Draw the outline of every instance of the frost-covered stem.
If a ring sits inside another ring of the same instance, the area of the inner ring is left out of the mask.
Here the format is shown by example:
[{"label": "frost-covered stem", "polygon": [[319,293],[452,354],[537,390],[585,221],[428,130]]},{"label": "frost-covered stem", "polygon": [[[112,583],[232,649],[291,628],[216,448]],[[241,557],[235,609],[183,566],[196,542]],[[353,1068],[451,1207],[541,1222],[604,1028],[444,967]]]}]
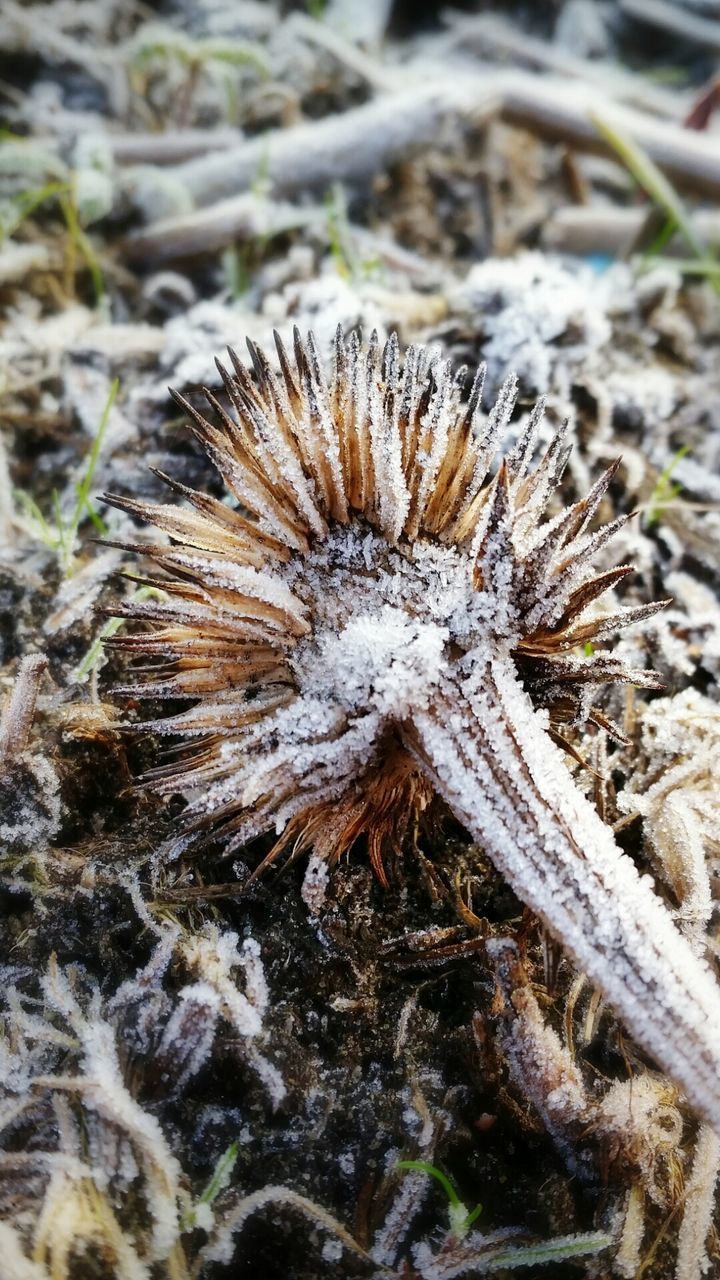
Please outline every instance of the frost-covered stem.
[{"label": "frost-covered stem", "polygon": [[505,1005],[500,1015],[501,1026],[500,1037],[512,1079],[540,1114],[545,1127],[565,1157],[577,1168],[577,1136],[588,1124],[591,1107],[579,1069],[557,1034],[545,1021],[521,964],[517,947],[511,939],[499,938],[487,942],[488,954],[494,965],[497,983]]},{"label": "frost-covered stem", "polygon": [[199,1255],[198,1275],[206,1262],[214,1261],[229,1262],[232,1258],[233,1250],[232,1239],[235,1233],[239,1232],[251,1216],[269,1206],[286,1206],[297,1210],[317,1226],[339,1239],[348,1250],[367,1261],[374,1261],[341,1223],[320,1205],[292,1189],[282,1185],[268,1185],[240,1199],[219,1224]]},{"label": "frost-covered stem", "polygon": [[42,655],[28,655],[20,661],[13,689],[6,704],[0,723],[0,764],[13,755],[23,750],[27,743],[34,715],[40,682],[47,665],[47,659]]},{"label": "frost-covered stem", "polygon": [[713,1221],[717,1180],[720,1169],[720,1140],[713,1130],[704,1126],[698,1136],[692,1170],[685,1192],[685,1209],[678,1236],[678,1247],[675,1280],[698,1280],[709,1272],[712,1265],[707,1253],[707,1242]]},{"label": "frost-covered stem", "polygon": [[686,1092],[689,1099],[716,1129],[720,1129],[720,992],[709,971],[678,932],[650,882],[618,848],[609,829],[573,783],[559,750],[549,741],[543,717],[533,709],[509,658],[489,661],[466,679],[448,676],[432,707],[415,713],[407,738],[440,792],[524,902],[533,909],[612,1004],[637,1041]]}]

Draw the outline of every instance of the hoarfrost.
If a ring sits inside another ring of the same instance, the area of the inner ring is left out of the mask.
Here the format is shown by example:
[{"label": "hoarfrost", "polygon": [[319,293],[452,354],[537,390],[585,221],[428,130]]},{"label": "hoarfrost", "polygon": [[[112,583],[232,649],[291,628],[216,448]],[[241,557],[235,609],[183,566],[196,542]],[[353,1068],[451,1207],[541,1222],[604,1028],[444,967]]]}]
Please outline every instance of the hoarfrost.
[{"label": "hoarfrost", "polygon": [[[482,316],[485,338],[482,350],[489,366],[491,388],[497,387],[501,376],[508,367],[513,368],[526,390],[542,394],[551,389],[555,365],[578,363],[603,347],[610,340],[611,326],[605,313],[619,284],[623,286],[624,268],[599,278],[588,266],[570,267],[539,252],[528,252],[509,259],[491,258],[473,267],[454,300],[457,310],[467,309],[475,316]],[[552,345],[561,337],[563,341],[561,354]]]}]

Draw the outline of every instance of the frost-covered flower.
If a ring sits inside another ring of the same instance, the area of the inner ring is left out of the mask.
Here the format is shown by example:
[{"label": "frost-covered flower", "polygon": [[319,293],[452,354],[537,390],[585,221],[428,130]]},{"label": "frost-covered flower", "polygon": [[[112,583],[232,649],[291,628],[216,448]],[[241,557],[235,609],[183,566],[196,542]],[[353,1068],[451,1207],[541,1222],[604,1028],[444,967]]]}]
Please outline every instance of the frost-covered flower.
[{"label": "frost-covered flower", "polygon": [[548,519],[544,513],[569,453],[560,429],[535,468],[531,467],[543,405],[530,414],[516,442],[492,475],[498,449],[515,406],[514,379],[507,379],[489,415],[481,409],[482,371],[465,399],[464,377],[420,347],[410,347],[401,366],[397,341],[361,343],[338,333],[329,382],[312,339],[295,339],[295,367],[278,341],[280,377],[251,343],[252,373],[232,355],[233,374],[221,370],[231,413],[208,391],[213,423],[178,396],[233,499],[230,505],[167,480],[189,506],[156,506],[116,496],[110,501],[169,534],[171,545],[131,548],[160,564],[165,598],[124,603],[118,611],[152,626],[114,641],[128,652],[157,659],[156,669],[123,690],[132,696],[188,699],[190,708],[144,726],[186,740],[186,746],[147,779],[155,791],[187,795],[185,842],[210,829],[231,851],[273,827],[280,837],[265,863],[287,850],[309,849],[333,863],[364,833],[376,872],[435,791],[441,795],[513,885],[625,1018],[635,1035],[713,1121],[720,1122],[720,996],[713,979],[675,929],[670,915],[575,785],[556,742],[563,724],[587,720],[609,726],[594,697],[603,682],[655,685],[654,673],[630,668],[599,646],[606,636],[655,612],[656,604],[598,614],[596,600],[632,570],[627,565],[594,575],[591,562],[625,519],[588,531],[615,471],[611,466],[584,499]]}]

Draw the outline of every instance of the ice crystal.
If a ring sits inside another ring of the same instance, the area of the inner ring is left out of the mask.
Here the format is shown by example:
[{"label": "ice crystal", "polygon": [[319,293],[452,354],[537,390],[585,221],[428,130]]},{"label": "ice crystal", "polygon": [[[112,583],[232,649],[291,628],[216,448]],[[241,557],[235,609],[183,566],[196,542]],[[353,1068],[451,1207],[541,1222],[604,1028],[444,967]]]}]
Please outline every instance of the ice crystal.
[{"label": "ice crystal", "polygon": [[563,726],[590,721],[617,732],[595,701],[598,687],[609,682],[654,687],[657,677],[609,653],[601,643],[623,626],[644,621],[659,605],[599,611],[598,599],[632,571],[626,564],[594,575],[592,563],[626,517],[592,531],[592,523],[616,471],[611,465],[582,500],[552,516],[545,514],[569,452],[561,428],[532,467],[543,410],[538,404],[501,460],[495,463],[515,407],[514,378],[507,378],[490,413],[482,411],[482,369],[466,397],[464,376],[421,347],[410,347],[401,363],[396,338],[362,344],[338,331],[332,375],[328,381],[313,340],[295,339],[295,366],[278,340],[279,377],[264,354],[250,342],[251,372],[232,353],[233,373],[222,370],[225,401],[207,392],[214,421],[177,396],[234,502],[226,504],[167,479],[188,505],[164,507],[112,496],[113,505],[161,529],[170,543],[129,548],[156,561],[165,598],[123,603],[117,611],[151,626],[112,642],[127,653],[153,659],[153,667],[122,689],[127,695],[188,700],[189,708],[140,726],[185,740],[170,763],[151,772],[146,783],[161,794],[183,793],[188,801],[182,845],[211,831],[231,852],[273,827],[279,837],[264,866],[286,850],[313,850],[332,864],[364,834],[376,874],[385,879],[385,864],[436,791],[631,1027],[640,1044],[676,1079],[711,1122],[720,1124],[720,995],[712,976],[674,926],[670,914],[571,779],[561,750]]}]

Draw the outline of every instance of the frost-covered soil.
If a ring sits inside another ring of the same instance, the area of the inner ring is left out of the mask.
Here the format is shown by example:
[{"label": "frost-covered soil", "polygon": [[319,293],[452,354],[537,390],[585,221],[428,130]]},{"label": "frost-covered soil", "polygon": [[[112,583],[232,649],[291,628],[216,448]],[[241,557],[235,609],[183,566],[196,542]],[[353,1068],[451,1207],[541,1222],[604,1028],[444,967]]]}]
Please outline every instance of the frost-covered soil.
[{"label": "frost-covered soil", "polygon": [[[295,1280],[374,1275],[434,1278],[494,1273],[687,1280],[720,1273],[714,1206],[719,1145],[456,823],[437,807],[383,890],[360,846],[332,875],[316,860],[276,868],[242,892],[266,840],[225,857],[211,847],[166,860],[184,802],[138,790],[133,779],[162,761],[162,738],[128,732],[138,705],[112,694],[128,665],[100,642],[116,633],[112,602],[141,588],[117,575],[138,562],[95,538],[141,542],[151,534],[97,498],[104,491],[174,501],[151,467],[221,497],[219,480],[167,394],[168,383],[199,404],[203,384],[221,390],[213,359],[227,348],[311,328],[324,352],[338,323],[434,345],[458,364],[487,361],[489,397],[512,368],[520,378],[519,416],[546,394],[548,430],[567,417],[573,449],[561,496],[572,502],[619,452],[623,458],[601,516],[640,510],[616,539],[609,564],[634,563],[626,603],[672,596],[672,606],[617,643],[630,663],[660,670],[666,690],[613,692],[602,704],[631,740],[621,748],[599,732],[576,736],[568,769],[660,894],[697,953],[715,964],[717,933],[720,475],[719,301],[710,275],[681,275],[682,243],[640,257],[661,230],[621,162],[541,139],[508,109],[508,68],[548,95],[590,82],[598,112],[625,109],[680,125],[714,70],[710,30],[693,40],[690,16],[720,23],[712,3],[687,5],[687,41],[632,17],[633,3],[505,6],[508,28],[486,13],[445,22],[410,5],[333,3],[290,15],[269,3],[187,0],[157,8],[99,0],[6,3],[0,9],[0,87],[6,131],[0,144],[0,429],[0,877],[3,1032],[0,1038],[0,1274],[14,1280],[148,1280],[247,1274]],[[701,198],[675,173],[676,189],[710,242],[718,237],[712,190]],[[436,1176],[396,1168],[399,1160],[425,1161],[447,1176],[467,1211],[453,1207]],[[579,255],[568,229],[579,208],[589,227]],[[718,137],[711,113],[700,142]],[[158,698],[151,716],[179,709]]]}]

